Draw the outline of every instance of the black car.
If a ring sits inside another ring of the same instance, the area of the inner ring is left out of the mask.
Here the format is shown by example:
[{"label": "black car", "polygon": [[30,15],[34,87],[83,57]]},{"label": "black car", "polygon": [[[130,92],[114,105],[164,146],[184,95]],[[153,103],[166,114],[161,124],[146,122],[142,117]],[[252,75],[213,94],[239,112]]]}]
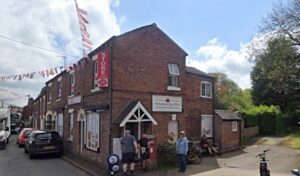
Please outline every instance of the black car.
[{"label": "black car", "polygon": [[25,145],[24,149],[25,153],[29,153],[30,159],[37,155],[55,153],[62,157],[63,153],[63,141],[61,137],[57,131],[33,131],[25,141]]}]

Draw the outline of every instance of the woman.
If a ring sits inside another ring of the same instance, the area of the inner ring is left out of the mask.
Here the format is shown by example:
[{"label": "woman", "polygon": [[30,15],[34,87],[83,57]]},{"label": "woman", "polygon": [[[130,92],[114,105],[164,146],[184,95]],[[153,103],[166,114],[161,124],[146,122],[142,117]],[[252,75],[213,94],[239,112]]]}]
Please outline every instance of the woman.
[{"label": "woman", "polygon": [[180,131],[180,135],[179,138],[176,143],[176,151],[179,162],[179,168],[178,172],[180,172],[184,173],[186,170],[187,161],[186,160],[188,149],[188,141],[186,137],[185,138],[185,133],[184,131]]}]

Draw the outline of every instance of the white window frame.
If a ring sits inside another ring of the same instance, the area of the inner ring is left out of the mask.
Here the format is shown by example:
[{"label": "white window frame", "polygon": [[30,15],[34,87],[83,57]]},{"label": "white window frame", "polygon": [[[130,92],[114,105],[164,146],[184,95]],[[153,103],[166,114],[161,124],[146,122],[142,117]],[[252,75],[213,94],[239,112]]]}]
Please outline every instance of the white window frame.
[{"label": "white window frame", "polygon": [[[212,98],[212,83],[207,81],[202,81],[200,87],[201,85],[200,92],[201,97],[208,98]],[[208,89],[210,95],[207,95],[207,85],[211,86],[210,87],[209,91]],[[205,95],[203,95],[203,94],[203,85],[205,85],[205,91],[204,89]]]},{"label": "white window frame", "polygon": [[48,86],[48,93],[47,97],[48,95],[48,99],[47,103],[50,104],[52,99],[51,89],[52,85],[52,83],[49,83]]},{"label": "white window frame", "polygon": [[[170,63],[168,65],[168,85],[167,90],[179,91],[181,90],[179,84],[179,78],[180,74],[179,70],[179,66],[178,64]],[[175,85],[172,85],[171,82],[172,82],[174,81],[176,82]],[[172,81],[169,80],[173,79],[172,80]]]},{"label": "white window frame", "polygon": [[70,109],[69,112],[69,136],[68,141],[73,141],[73,135],[74,121],[74,109]]},{"label": "white window frame", "polygon": [[[100,127],[100,113],[96,112],[87,112],[86,117],[86,137],[85,135],[86,141],[85,139],[86,148],[91,150],[94,151],[98,152],[100,148]],[[90,135],[90,140],[89,138]]]},{"label": "white window frame", "polygon": [[62,96],[62,81],[60,80],[58,80],[57,87],[57,101],[60,101]]},{"label": "white window frame", "polygon": [[56,128],[61,137],[63,137],[63,113],[58,113],[57,115],[56,124],[57,122]]},{"label": "white window frame", "polygon": [[76,77],[75,76],[75,72],[74,72],[70,74],[70,96],[68,97],[71,97],[75,95],[75,83]]},{"label": "white window frame", "polygon": [[236,121],[232,121],[232,132],[237,132],[238,124],[238,122]]},{"label": "white window frame", "polygon": [[100,90],[98,86],[98,60],[93,60],[93,81],[92,92]]}]

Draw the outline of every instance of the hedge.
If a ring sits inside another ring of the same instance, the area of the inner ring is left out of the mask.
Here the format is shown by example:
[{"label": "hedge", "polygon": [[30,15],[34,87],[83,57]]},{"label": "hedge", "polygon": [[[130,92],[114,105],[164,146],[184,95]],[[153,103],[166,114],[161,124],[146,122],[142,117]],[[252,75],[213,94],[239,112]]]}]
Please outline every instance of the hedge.
[{"label": "hedge", "polygon": [[270,134],[274,134],[282,132],[285,126],[285,120],[279,108],[279,107],[271,105],[272,106],[261,105],[259,106],[255,106],[248,110],[241,113],[245,122],[245,127],[258,126],[259,128],[259,134],[264,134],[262,135]]}]

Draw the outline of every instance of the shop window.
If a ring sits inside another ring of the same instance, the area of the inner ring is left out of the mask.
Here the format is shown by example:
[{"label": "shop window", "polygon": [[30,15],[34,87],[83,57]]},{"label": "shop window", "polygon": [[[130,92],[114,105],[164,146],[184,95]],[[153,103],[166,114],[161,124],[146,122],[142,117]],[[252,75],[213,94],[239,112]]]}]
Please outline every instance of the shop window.
[{"label": "shop window", "polygon": [[90,112],[92,113],[87,113],[86,120],[86,148],[97,152],[99,151],[99,138],[100,118],[100,114],[95,112]]},{"label": "shop window", "polygon": [[68,140],[71,141],[73,141],[73,134],[74,120],[73,122],[74,118],[74,113],[69,113],[69,136]]},{"label": "shop window", "polygon": [[201,83],[201,97],[212,98],[212,84],[209,82],[204,81],[202,82]]}]

